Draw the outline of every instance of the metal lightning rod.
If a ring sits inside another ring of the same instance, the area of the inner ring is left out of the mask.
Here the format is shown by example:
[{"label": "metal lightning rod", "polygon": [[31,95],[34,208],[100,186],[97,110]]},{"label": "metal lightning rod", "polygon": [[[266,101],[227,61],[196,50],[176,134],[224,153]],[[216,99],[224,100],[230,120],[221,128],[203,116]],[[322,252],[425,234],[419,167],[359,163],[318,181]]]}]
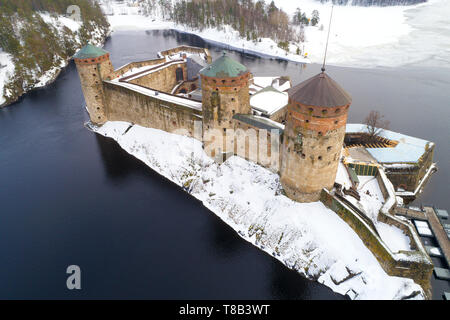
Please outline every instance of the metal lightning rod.
[{"label": "metal lightning rod", "polygon": [[333,4],[332,7],[330,18],[328,33],[327,38],[325,50],[323,64],[321,71],[324,72],[325,72],[325,66],[327,54],[328,45],[331,28],[332,19],[334,6]]}]

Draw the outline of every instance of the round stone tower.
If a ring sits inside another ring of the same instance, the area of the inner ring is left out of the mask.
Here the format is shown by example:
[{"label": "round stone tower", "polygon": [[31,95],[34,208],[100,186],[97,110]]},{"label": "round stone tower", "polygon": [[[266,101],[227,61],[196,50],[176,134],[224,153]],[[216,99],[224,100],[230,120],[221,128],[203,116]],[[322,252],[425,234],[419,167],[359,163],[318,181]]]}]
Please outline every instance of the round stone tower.
[{"label": "round stone tower", "polygon": [[[251,74],[247,68],[241,64],[227,56],[225,51],[222,56],[214,61],[213,63],[200,71],[202,91],[203,132],[203,139],[205,146],[212,141],[205,141],[205,133],[209,130],[217,129],[224,133],[226,129],[233,128],[232,121],[233,115],[240,113],[249,114],[251,113],[249,94],[249,80]],[[226,153],[226,150],[221,151]]]},{"label": "round stone tower", "polygon": [[88,44],[74,55],[74,60],[76,64],[80,79],[83,93],[91,121],[96,124],[102,124],[107,121],[107,117],[105,107],[103,87],[102,80],[107,79],[110,74],[114,71],[113,67],[111,63],[109,53],[102,49],[89,44]]},{"label": "round stone tower", "polygon": [[331,189],[334,183],[344,139],[348,110],[351,103],[351,96],[337,83],[323,72],[297,85],[289,90],[289,100],[286,125],[284,133],[284,140],[282,146],[282,160],[280,174],[283,187],[288,197],[298,202],[309,202],[318,201],[323,188]]}]

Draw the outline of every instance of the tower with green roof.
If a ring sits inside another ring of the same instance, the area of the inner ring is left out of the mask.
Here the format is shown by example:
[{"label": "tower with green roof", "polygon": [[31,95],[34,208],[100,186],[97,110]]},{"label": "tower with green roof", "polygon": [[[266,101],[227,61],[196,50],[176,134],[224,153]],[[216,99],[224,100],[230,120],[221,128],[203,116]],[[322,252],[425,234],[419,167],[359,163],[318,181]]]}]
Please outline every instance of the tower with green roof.
[{"label": "tower with green roof", "polygon": [[[210,135],[218,132],[225,133],[226,129],[230,129],[234,128],[232,119],[234,115],[240,113],[247,114],[251,113],[249,93],[249,81],[251,74],[246,67],[228,56],[224,52],[222,56],[200,71],[202,90],[203,133],[204,146],[206,149],[211,142]],[[219,152],[226,153],[234,150],[225,150],[225,138]],[[217,156],[213,150],[211,156]]]},{"label": "tower with green roof", "polygon": [[108,77],[114,70],[110,60],[109,53],[102,49],[89,44],[79,50],[74,56],[74,60],[76,64],[80,79],[82,89],[91,121],[96,124],[102,124],[107,121],[107,116],[105,108],[103,85],[102,81]]}]

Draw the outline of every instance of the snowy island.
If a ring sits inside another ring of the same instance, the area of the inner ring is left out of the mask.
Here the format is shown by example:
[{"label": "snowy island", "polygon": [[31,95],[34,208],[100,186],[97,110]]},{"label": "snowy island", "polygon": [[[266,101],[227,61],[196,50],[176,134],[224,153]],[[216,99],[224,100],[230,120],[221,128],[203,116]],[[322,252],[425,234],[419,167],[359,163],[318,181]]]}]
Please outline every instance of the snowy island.
[{"label": "snowy island", "polygon": [[[376,160],[376,149],[389,148],[393,158],[398,157],[405,146],[420,148],[430,161],[419,161],[416,166],[424,166],[427,172],[431,170],[434,144],[387,131],[379,145],[361,145],[365,133],[362,125],[347,125],[346,121],[352,97],[324,71],[294,87],[286,77],[256,77],[243,65],[224,54],[213,62],[207,49],[185,46],[169,49],[159,53],[157,59],[129,63],[117,69],[112,66],[109,53],[98,47],[87,45],[74,56],[90,118],[88,127],[97,133],[116,140],[122,148],[194,196],[245,239],[300,273],[354,299],[429,299],[431,295],[430,279],[433,265],[412,224],[404,218],[395,216],[399,187],[392,184],[383,163]],[[354,159],[354,145],[368,153],[372,152],[374,160]]]}]

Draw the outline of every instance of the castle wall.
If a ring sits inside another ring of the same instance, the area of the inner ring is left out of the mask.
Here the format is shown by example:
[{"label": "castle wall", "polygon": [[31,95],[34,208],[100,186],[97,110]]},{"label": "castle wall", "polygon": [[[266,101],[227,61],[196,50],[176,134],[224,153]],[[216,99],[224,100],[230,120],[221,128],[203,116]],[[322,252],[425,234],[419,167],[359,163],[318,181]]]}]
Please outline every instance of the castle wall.
[{"label": "castle wall", "polygon": [[[231,139],[234,145],[234,154],[256,163],[275,172],[278,172],[281,161],[280,143],[281,137],[279,134],[273,137],[270,130],[262,130],[259,128],[239,121],[233,120],[234,124],[234,135]],[[228,140],[230,143],[230,136]],[[238,141],[240,138],[240,144]]]},{"label": "castle wall", "polygon": [[199,86],[199,79],[198,77],[192,80],[184,81],[178,85],[178,86],[173,94],[186,93],[192,92],[192,91],[196,90]]},{"label": "castle wall", "polygon": [[[201,76],[202,87],[203,119],[203,138],[206,150],[209,150],[208,145],[212,142],[205,134],[206,131],[215,129],[224,132],[225,129],[234,129],[234,124],[232,120],[233,115],[240,113],[247,114],[251,113],[249,90],[249,81],[250,72],[239,77],[231,78],[216,78]],[[234,152],[234,150],[229,150],[223,149],[221,152]],[[226,141],[223,140],[224,149],[226,146]]]},{"label": "castle wall", "polygon": [[[161,100],[156,97],[148,96],[138,92],[109,83],[104,83],[105,103],[108,120],[113,121],[126,121],[143,126],[162,130],[173,133],[184,134],[190,136],[194,136],[194,121],[201,121],[201,111],[191,108],[173,103]],[[179,131],[185,128],[185,133]]]},{"label": "castle wall", "polygon": [[151,67],[152,66],[166,62],[166,58],[159,58],[157,59],[153,59],[136,62],[132,62],[127,64],[123,66],[111,73],[111,79],[112,79],[123,76],[126,72],[130,71],[131,69],[144,67],[147,66]]},{"label": "castle wall", "polygon": [[285,106],[269,116],[270,119],[280,123],[284,123],[286,121],[287,111],[287,106]]},{"label": "castle wall", "polygon": [[[340,217],[354,230],[365,245],[373,254],[385,272],[392,276],[411,278],[423,288],[428,299],[431,299],[431,285],[430,281],[433,270],[433,265],[423,250],[417,251],[412,251],[404,252],[400,252],[410,258],[406,260],[401,260],[395,257],[393,254],[376,234],[360,219],[347,207],[327,191],[323,190],[320,199],[323,203]],[[385,215],[385,219],[379,219],[390,224],[400,226],[400,224],[393,223],[393,219],[387,219]],[[411,229],[405,229],[403,225],[402,230],[407,230],[410,238],[413,238]],[[414,243],[415,249],[421,244]]]},{"label": "castle wall", "polygon": [[180,68],[183,73],[183,80],[187,80],[187,74],[186,63],[180,62],[181,63],[173,64],[169,65],[141,77],[132,80],[128,80],[127,82],[143,86],[149,88],[164,92],[171,93],[172,89],[176,86],[178,82],[176,76],[176,70]]},{"label": "castle wall", "polygon": [[196,47],[188,46],[183,45],[178,47],[159,52],[158,56],[162,57],[169,56],[179,53],[184,52],[182,53],[200,54],[204,54],[209,65],[212,61],[212,58],[210,54],[208,49],[204,48],[200,48]]},{"label": "castle wall", "polygon": [[386,169],[386,174],[393,184],[396,189],[401,188],[406,191],[414,192],[432,164],[433,163],[434,147],[434,146],[428,148],[419,160],[417,164],[415,164],[413,168],[392,168],[390,167]]}]

